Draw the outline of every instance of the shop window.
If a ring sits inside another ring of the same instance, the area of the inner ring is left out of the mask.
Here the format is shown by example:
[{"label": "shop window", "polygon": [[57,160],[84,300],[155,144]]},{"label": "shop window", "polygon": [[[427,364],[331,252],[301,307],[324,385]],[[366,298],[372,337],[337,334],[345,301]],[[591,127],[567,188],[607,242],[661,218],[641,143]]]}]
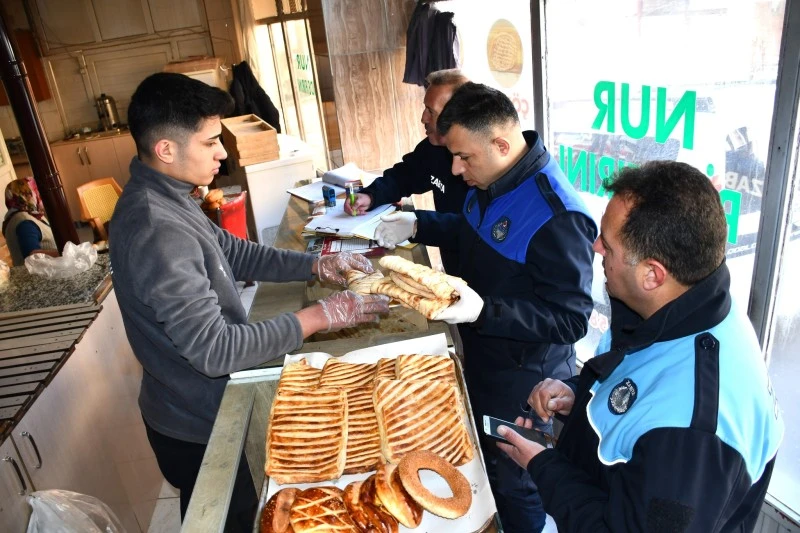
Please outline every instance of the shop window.
[{"label": "shop window", "polygon": [[[678,0],[607,2],[575,0],[545,3],[549,140],[547,145],[574,186],[581,191],[598,222],[608,200],[600,183],[622,167],[659,158],[688,162],[707,174],[719,191],[729,222],[727,260],[732,276],[732,294],[740,306],[748,305],[774,98],[784,7],[784,1],[744,0],[736,3],[707,0]],[[579,359],[591,357],[601,334],[608,328],[609,308],[600,261],[596,259],[593,292],[596,305],[589,335],[578,346]]]}]

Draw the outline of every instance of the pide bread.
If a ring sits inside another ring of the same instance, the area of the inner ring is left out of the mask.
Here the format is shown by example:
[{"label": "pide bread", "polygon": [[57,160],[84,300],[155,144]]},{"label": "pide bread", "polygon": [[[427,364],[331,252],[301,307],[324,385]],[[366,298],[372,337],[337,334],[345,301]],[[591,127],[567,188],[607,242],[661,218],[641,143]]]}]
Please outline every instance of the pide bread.
[{"label": "pide bread", "polygon": [[448,282],[448,280],[457,279],[423,265],[417,264],[395,255],[396,256],[385,256],[380,259],[380,265],[388,270],[400,273],[421,285],[427,290],[434,294],[437,298],[451,302],[456,301],[459,296],[455,289]]},{"label": "pide bread", "polygon": [[424,298],[431,299],[437,299],[437,296],[422,285],[417,283],[412,279],[405,276],[397,272],[390,271],[389,276],[396,285],[412,294],[415,294]]},{"label": "pide bread", "polygon": [[396,464],[407,453],[417,450],[427,450],[437,454],[456,466],[469,462],[474,455],[465,422],[465,413],[460,394],[455,383],[421,380],[380,380],[375,385],[373,399],[378,420],[383,455],[390,462]]},{"label": "pide bread", "polygon": [[372,471],[382,460],[379,430],[372,399],[373,383],[365,386],[347,391],[348,417],[347,425],[348,429],[344,474],[352,474]]},{"label": "pide bread", "polygon": [[277,392],[270,415],[265,473],[280,484],[326,481],[340,477],[343,472],[346,458],[347,404],[345,391],[338,388],[320,388],[313,390],[297,390],[287,389]]},{"label": "pide bread", "polygon": [[342,490],[332,486],[309,488],[300,492],[295,499],[290,512],[290,520],[295,533],[360,533],[359,529],[349,514],[344,502],[344,494]]},{"label": "pide bread", "polygon": [[386,358],[380,358],[376,365],[375,380],[384,379],[395,379],[396,377],[395,366],[396,368],[396,359]]},{"label": "pide bread", "polygon": [[438,299],[427,299],[415,294],[409,292],[399,287],[389,278],[384,277],[372,283],[370,291],[375,294],[383,294],[401,302],[405,306],[417,311],[428,319],[433,319],[444,309],[450,306],[452,302],[450,300]]},{"label": "pide bread", "polygon": [[318,385],[322,370],[311,366],[304,358],[301,361],[284,366],[280,378],[278,386],[278,391],[289,389],[315,389]]},{"label": "pide bread", "polygon": [[348,270],[345,274],[348,289],[358,294],[365,295],[371,294],[371,287],[374,282],[384,277],[383,273],[379,271],[369,274],[356,270]]},{"label": "pide bread", "polygon": [[396,357],[396,378],[402,380],[439,380],[457,384],[454,361],[450,357],[444,356],[417,354],[407,354]]},{"label": "pide bread", "polygon": [[319,381],[319,387],[336,387],[346,389],[358,388],[373,382],[376,364],[372,363],[354,363],[342,362],[334,358],[330,358],[326,362],[323,368]]}]

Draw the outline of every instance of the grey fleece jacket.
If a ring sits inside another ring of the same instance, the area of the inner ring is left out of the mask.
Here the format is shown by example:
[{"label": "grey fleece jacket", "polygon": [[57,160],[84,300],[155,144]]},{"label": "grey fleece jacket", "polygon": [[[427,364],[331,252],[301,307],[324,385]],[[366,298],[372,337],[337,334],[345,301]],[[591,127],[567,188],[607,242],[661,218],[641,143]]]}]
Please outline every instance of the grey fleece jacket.
[{"label": "grey fleece jacket", "polygon": [[130,167],[131,178],[118,202],[111,222],[109,239],[114,288],[119,302],[127,335],[134,352],[144,369],[139,404],[144,419],[155,430],[170,437],[190,442],[207,443],[230,372],[254,366],[299,348],[303,341],[301,326],[294,314],[287,313],[270,320],[248,324],[234,281],[247,279],[273,282],[309,280],[312,275],[313,255],[271,248],[237,238],[213,224],[189,196],[193,186],[157,172],[134,157]]}]

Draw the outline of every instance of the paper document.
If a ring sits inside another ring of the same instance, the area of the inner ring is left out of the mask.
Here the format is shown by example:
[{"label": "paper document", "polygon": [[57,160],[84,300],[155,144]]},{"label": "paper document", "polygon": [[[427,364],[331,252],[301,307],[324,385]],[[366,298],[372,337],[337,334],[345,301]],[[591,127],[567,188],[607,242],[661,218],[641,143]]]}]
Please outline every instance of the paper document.
[{"label": "paper document", "polygon": [[353,163],[349,163],[341,167],[324,172],[322,180],[328,183],[344,187],[349,183],[357,182],[358,185],[367,186],[379,176],[364,171],[360,169]]},{"label": "paper document", "polygon": [[374,232],[380,222],[380,216],[394,211],[395,207],[390,204],[379,206],[363,215],[357,216],[348,215],[344,211],[344,203],[346,199],[338,198],[336,206],[327,208],[326,214],[315,217],[304,227],[304,231],[318,233],[336,235],[344,237],[350,237],[354,236],[374,240]]},{"label": "paper document", "polygon": [[322,187],[326,185],[334,187],[337,195],[345,192],[344,188],[334,184],[323,182],[325,181],[319,180],[303,186],[290,189],[287,190],[288,193],[310,202],[316,202],[324,200],[322,193]]}]

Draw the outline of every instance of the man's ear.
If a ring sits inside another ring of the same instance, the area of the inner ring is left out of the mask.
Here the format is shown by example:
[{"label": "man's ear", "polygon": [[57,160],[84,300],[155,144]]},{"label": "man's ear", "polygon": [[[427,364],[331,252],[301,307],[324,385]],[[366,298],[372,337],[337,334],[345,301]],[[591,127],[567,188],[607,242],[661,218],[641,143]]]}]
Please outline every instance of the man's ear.
[{"label": "man's ear", "polygon": [[510,150],[510,143],[506,138],[501,136],[502,137],[497,137],[491,142],[499,151],[500,155],[505,156],[509,154]]},{"label": "man's ear", "polygon": [[654,290],[662,286],[667,280],[668,272],[662,263],[654,259],[647,259],[639,263],[639,268],[644,270],[642,274],[642,288],[646,291]]},{"label": "man's ear", "polygon": [[167,139],[160,139],[154,146],[153,151],[156,157],[162,162],[166,164],[170,164],[174,162],[175,159],[177,146],[174,142]]}]

